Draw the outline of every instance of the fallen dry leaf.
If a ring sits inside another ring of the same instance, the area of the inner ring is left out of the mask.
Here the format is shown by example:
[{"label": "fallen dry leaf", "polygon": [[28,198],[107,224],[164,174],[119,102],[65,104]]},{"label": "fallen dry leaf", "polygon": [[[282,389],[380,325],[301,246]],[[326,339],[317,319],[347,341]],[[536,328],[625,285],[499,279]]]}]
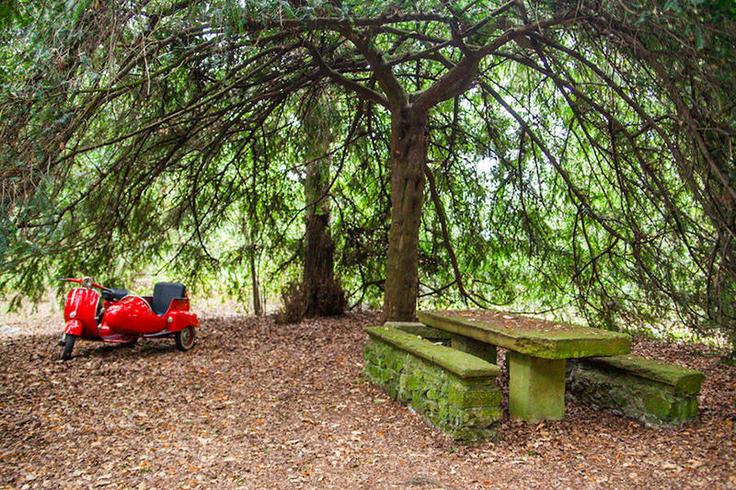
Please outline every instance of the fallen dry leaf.
[{"label": "fallen dry leaf", "polygon": [[[299,485],[309,488],[594,488],[735,487],[736,483],[734,425],[736,418],[736,368],[720,364],[710,347],[635,339],[634,353],[705,371],[706,378],[700,399],[701,417],[684,428],[652,429],[616,415],[570,401],[564,421],[530,425],[505,418],[499,428],[501,440],[468,447],[457,444],[361,378],[363,326],[377,323],[375,314],[351,314],[342,318],[309,320],[297,325],[275,325],[271,318],[205,315],[197,347],[186,354],[176,351],[171,341],[145,341],[131,349],[80,341],[75,359],[67,363],[55,362],[57,332],[33,331],[33,335],[0,338],[0,487],[91,488],[279,488]],[[508,387],[503,377],[498,380],[505,393]],[[498,361],[505,373],[503,350]]]}]

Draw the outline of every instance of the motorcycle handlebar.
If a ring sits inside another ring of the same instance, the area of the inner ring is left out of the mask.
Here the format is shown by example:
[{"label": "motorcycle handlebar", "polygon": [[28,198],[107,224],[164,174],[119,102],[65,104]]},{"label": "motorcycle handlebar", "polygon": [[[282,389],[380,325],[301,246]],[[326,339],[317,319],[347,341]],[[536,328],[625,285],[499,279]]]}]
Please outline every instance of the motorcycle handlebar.
[{"label": "motorcycle handlebar", "polygon": [[85,279],[89,279],[89,286],[105,291],[108,291],[109,289],[95,282],[90,278],[85,278],[81,279],[77,278],[66,278],[62,277],[57,279],[61,281],[71,282],[84,285],[85,283]]},{"label": "motorcycle handlebar", "polygon": [[60,281],[72,282],[81,284],[83,281],[82,279],[61,277],[59,278],[56,279]]}]

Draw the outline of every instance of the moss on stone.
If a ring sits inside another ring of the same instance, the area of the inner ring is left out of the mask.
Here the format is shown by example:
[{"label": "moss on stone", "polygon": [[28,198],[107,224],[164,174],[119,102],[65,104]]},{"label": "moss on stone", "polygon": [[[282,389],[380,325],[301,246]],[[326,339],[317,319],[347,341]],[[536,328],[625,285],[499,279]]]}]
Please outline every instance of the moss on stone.
[{"label": "moss on stone", "polygon": [[432,341],[449,342],[451,335],[441,330],[435,329],[418,322],[406,322],[388,321],[384,323],[384,327],[392,327],[397,329],[423,338]]},{"label": "moss on stone", "polygon": [[509,412],[515,418],[530,422],[544,420],[559,420],[564,417],[565,407],[565,368],[566,360],[548,359],[530,356],[509,350],[507,357],[507,364],[509,372]]},{"label": "moss on stone", "polygon": [[430,327],[502,347],[532,356],[550,359],[557,359],[624,354],[630,352],[631,338],[626,334],[597,329],[567,325],[565,329],[557,330],[521,328],[515,329],[489,321],[481,321],[435,312],[418,312],[419,320]]},{"label": "moss on stone", "polygon": [[462,378],[498,376],[500,369],[495,365],[471,355],[440,345],[433,344],[417,336],[389,327],[366,327],[365,331],[371,336],[379,339],[425,360],[438,365]]},{"label": "moss on stone", "polygon": [[703,373],[676,365],[632,355],[621,355],[608,357],[596,357],[586,360],[586,362],[614,370],[630,373],[639,377],[666,384],[674,387],[676,393],[694,394],[699,392],[704,378]]},{"label": "moss on stone", "polygon": [[643,400],[644,405],[647,411],[659,418],[666,418],[670,412],[672,407],[672,403],[660,394],[656,394],[650,393],[645,396]]},{"label": "moss on stone", "polygon": [[495,346],[487,343],[476,340],[471,338],[458,335],[451,335],[451,342],[450,344],[452,348],[480,358],[493,364],[497,364],[497,350]]},{"label": "moss on stone", "polygon": [[598,406],[603,407],[653,426],[664,425],[680,425],[695,417],[698,411],[697,393],[687,393],[677,390],[672,383],[641,376],[636,371],[625,371],[621,367],[613,369],[608,365],[586,359],[569,362],[568,381],[569,392],[576,398]]},{"label": "moss on stone", "polygon": [[[472,442],[495,437],[495,424],[502,416],[502,395],[495,383],[495,375],[463,377],[435,361],[434,356],[423,357],[403,348],[407,346],[415,348],[415,343],[389,343],[383,335],[371,335],[364,347],[364,372],[366,377],[383,388],[393,398],[409,405],[429,422],[459,441]],[[397,342],[397,337],[389,335],[390,340]],[[387,367],[396,365],[396,369]]]}]

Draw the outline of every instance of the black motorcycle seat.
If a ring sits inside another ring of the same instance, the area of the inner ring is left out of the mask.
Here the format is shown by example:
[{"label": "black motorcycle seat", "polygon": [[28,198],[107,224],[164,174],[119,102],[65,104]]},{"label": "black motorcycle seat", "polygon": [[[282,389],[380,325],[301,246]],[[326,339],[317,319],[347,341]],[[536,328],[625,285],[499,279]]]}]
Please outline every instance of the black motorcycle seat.
[{"label": "black motorcycle seat", "polygon": [[186,289],[184,285],[180,283],[165,282],[161,282],[156,284],[155,283],[151,307],[154,313],[160,316],[165,314],[169,307],[173,299],[180,298],[184,298],[186,293]]},{"label": "black motorcycle seat", "polygon": [[119,288],[110,288],[102,291],[102,297],[107,300],[119,300],[123,298],[129,294],[127,289]]}]

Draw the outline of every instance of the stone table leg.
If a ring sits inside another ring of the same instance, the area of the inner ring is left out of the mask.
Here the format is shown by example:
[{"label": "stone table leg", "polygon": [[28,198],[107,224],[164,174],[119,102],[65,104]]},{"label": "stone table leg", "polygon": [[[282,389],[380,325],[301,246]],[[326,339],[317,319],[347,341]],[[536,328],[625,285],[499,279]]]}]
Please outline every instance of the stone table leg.
[{"label": "stone table leg", "polygon": [[467,337],[451,334],[451,348],[476,356],[495,365],[497,361],[497,353],[496,346]]},{"label": "stone table leg", "polygon": [[530,356],[513,351],[508,351],[507,360],[509,375],[509,411],[512,417],[525,421],[558,420],[563,419],[565,404],[565,370],[566,360],[547,359]]}]

